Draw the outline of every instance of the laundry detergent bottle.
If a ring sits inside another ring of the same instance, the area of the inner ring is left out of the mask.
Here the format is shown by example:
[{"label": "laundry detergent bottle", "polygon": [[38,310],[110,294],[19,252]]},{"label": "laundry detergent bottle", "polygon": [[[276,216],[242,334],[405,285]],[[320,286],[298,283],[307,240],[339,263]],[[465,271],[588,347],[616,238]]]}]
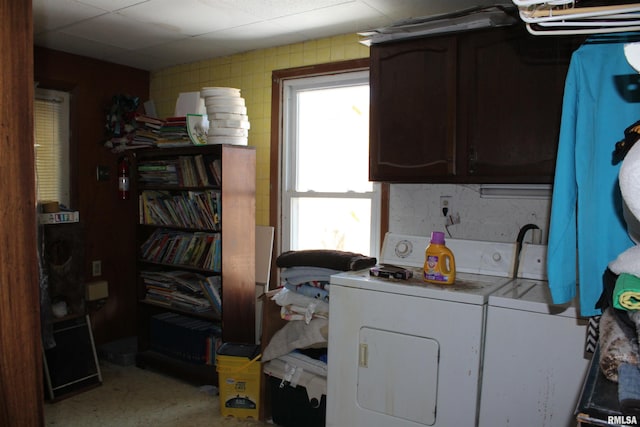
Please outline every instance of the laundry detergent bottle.
[{"label": "laundry detergent bottle", "polygon": [[425,251],[425,259],[423,275],[423,281],[436,284],[453,284],[455,280],[455,261],[454,256],[450,249],[445,246],[444,232],[432,232],[430,242]]}]

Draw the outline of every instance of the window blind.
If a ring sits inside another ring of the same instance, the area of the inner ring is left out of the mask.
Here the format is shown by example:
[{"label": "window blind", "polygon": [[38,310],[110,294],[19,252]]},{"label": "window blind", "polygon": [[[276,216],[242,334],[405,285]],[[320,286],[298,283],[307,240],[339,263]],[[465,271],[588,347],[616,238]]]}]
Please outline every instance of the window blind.
[{"label": "window blind", "polygon": [[36,97],[34,101],[34,124],[37,195],[39,201],[47,200],[59,202],[68,207],[70,198],[69,167],[69,94],[64,92],[36,89]]}]

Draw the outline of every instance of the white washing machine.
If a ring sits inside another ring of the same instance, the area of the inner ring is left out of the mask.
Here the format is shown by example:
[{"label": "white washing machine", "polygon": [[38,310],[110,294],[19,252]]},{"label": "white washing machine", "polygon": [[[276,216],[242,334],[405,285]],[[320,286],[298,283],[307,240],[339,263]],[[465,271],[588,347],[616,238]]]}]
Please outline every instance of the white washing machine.
[{"label": "white washing machine", "polygon": [[589,361],[584,354],[587,320],[579,317],[576,301],[561,305],[553,305],[546,277],[546,246],[524,244],[520,259],[519,278],[508,284],[489,297],[480,414],[480,427],[523,426],[550,427],[574,427],[576,422],[574,414]]},{"label": "white washing machine", "polygon": [[473,426],[477,424],[487,302],[490,295],[511,280],[515,251],[514,244],[447,239],[446,245],[453,251],[456,262],[456,282],[452,285],[434,285],[424,283],[421,278],[424,252],[430,238],[390,234],[385,237],[380,263],[411,268],[415,277],[408,280],[387,279],[371,277],[368,270],[332,275],[330,303],[326,426],[331,427],[358,427]]}]

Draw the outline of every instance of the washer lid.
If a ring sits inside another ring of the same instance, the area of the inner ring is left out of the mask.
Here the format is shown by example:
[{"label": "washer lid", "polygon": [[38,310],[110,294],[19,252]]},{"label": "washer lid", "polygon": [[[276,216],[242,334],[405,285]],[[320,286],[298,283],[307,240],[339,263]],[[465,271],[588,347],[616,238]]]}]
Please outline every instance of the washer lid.
[{"label": "washer lid", "polygon": [[500,289],[489,297],[489,306],[508,308],[545,314],[549,314],[575,318],[580,317],[577,308],[578,295],[571,302],[563,304],[553,304],[548,282],[544,281],[524,279],[516,279]]}]

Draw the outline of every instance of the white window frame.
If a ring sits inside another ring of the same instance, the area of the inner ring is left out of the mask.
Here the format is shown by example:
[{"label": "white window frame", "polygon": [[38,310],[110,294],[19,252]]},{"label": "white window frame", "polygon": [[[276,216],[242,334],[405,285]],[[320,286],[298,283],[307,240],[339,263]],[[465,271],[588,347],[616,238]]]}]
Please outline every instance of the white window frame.
[{"label": "white window frame", "polygon": [[381,199],[381,185],[373,182],[373,189],[369,192],[339,192],[297,191],[295,187],[296,165],[295,160],[297,156],[296,150],[297,124],[295,118],[298,110],[296,92],[316,88],[326,88],[364,84],[369,84],[369,71],[364,71],[351,71],[334,74],[285,79],[282,84],[282,140],[280,156],[280,179],[281,185],[279,211],[279,224],[281,248],[282,252],[291,250],[291,224],[297,220],[291,217],[292,200],[298,198],[330,198],[367,199],[371,201],[370,248],[370,253],[365,255],[377,257],[380,243]]}]

